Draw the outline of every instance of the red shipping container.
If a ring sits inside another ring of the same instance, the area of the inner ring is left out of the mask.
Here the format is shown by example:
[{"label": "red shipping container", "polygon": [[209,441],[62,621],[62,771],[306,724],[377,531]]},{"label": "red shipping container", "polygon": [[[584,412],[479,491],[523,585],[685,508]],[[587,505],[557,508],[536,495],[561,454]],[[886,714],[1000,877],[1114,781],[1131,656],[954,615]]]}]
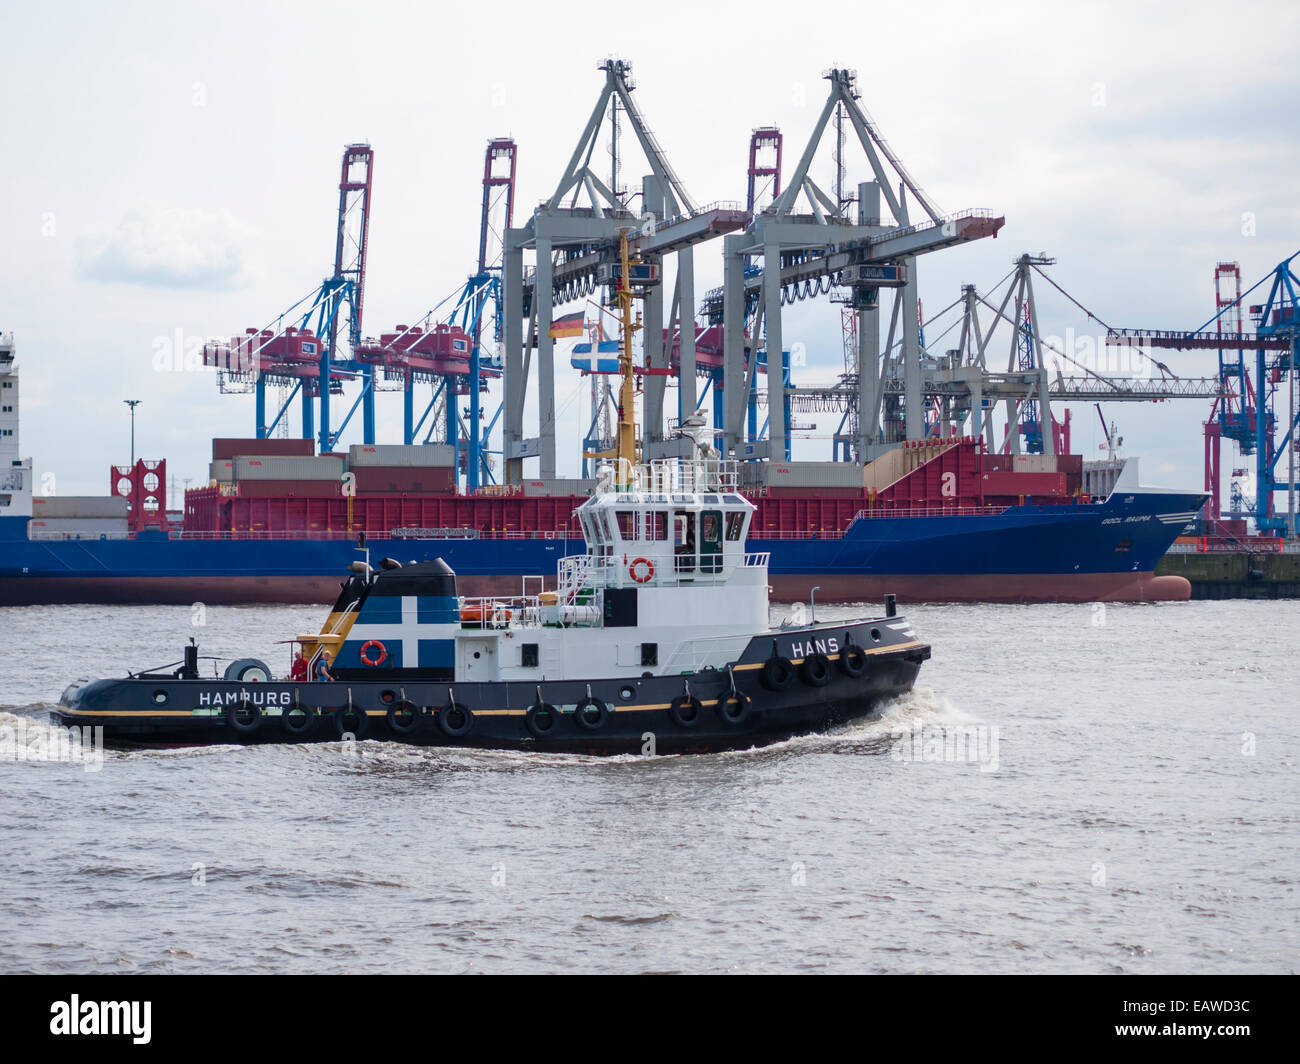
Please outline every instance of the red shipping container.
[{"label": "red shipping container", "polygon": [[289,481],[253,481],[245,480],[238,483],[238,495],[242,498],[338,498],[342,496],[342,483],[327,480]]},{"label": "red shipping container", "polygon": [[1083,471],[1083,457],[1080,453],[1073,455],[1057,455],[1057,468],[1058,472],[1073,476],[1081,476]]},{"label": "red shipping container", "polygon": [[236,457],[253,456],[304,457],[315,456],[315,441],[308,439],[280,439],[215,438],[212,442],[212,456],[214,460],[229,460]]},{"label": "red shipping container", "polygon": [[852,499],[860,500],[865,497],[863,487],[790,487],[772,484],[767,487],[767,496],[773,498]]},{"label": "red shipping container", "polygon": [[454,489],[454,473],[450,467],[391,467],[357,466],[350,471],[354,477],[357,491],[369,494],[398,493],[448,493]]},{"label": "red shipping container", "polygon": [[1068,494],[1065,474],[1056,473],[1026,473],[992,472],[983,476],[984,492],[985,496],[1028,496],[1032,495],[1063,496]]}]

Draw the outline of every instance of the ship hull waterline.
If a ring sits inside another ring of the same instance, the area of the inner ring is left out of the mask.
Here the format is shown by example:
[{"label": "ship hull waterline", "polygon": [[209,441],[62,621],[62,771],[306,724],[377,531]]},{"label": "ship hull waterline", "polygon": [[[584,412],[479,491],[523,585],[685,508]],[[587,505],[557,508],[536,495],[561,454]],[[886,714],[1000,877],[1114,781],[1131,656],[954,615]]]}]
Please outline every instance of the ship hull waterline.
[{"label": "ship hull waterline", "polygon": [[[1186,601],[1192,586],[1182,577],[1154,575],[1157,564],[1205,496],[1140,491],[1091,505],[1020,506],[997,514],[867,518],[854,521],[842,536],[779,538],[750,535],[750,550],[770,553],[769,580],[774,601],[805,601],[816,584],[820,601],[878,601],[884,593],[895,593],[902,602],[1123,602]],[[0,605],[87,603],[193,604],[326,603],[335,599],[339,572],[359,556],[352,538],[316,539],[303,538],[80,540],[14,540],[0,545]],[[391,556],[403,562],[443,557],[457,571],[463,595],[519,595],[522,577],[555,573],[560,558],[586,551],[582,538],[388,538],[368,533],[372,558]]]}]

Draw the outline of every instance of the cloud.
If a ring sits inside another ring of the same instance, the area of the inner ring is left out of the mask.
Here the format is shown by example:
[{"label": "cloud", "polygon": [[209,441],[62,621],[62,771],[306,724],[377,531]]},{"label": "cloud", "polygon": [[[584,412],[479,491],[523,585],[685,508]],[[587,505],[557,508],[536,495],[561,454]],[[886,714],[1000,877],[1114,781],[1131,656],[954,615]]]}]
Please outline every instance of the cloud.
[{"label": "cloud", "polygon": [[254,279],[245,259],[245,245],[256,231],[226,210],[214,212],[200,209],[170,208],[147,213],[129,212],[111,233],[80,237],[77,242],[78,275],[92,281],[172,288],[201,288],[230,289],[246,287]]}]

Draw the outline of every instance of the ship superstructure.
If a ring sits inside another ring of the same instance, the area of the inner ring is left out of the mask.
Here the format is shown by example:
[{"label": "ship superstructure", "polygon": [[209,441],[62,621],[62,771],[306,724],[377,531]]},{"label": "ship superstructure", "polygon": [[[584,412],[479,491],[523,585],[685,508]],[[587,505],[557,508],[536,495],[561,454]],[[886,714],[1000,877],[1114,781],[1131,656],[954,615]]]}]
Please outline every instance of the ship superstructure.
[{"label": "ship superstructure", "polygon": [[27,518],[31,517],[32,487],[32,460],[21,456],[19,429],[20,395],[20,377],[13,332],[0,331],[0,518]]}]

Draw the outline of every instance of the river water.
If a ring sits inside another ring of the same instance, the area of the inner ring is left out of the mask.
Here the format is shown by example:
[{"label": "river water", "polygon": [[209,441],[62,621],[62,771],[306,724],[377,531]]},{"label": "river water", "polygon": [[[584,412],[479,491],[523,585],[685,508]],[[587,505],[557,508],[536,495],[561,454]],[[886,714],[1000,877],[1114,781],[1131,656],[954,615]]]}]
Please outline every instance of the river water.
[{"label": "river water", "polygon": [[[1084,973],[1293,972],[1300,966],[1300,856],[1296,830],[1300,733],[1300,602],[1199,602],[1142,606],[922,606],[908,612],[935,650],[912,694],[887,705],[880,720],[759,750],[706,756],[598,758],[409,748],[378,743],[106,753],[102,764],[26,759],[56,749],[45,715],[66,683],[174,661],[191,633],[207,655],[257,656],[284,667],[283,639],[318,626],[320,607],[178,609],[171,607],[37,607],[0,610],[10,652],[0,670],[0,894],[6,927],[0,941],[0,972],[1080,972]],[[856,616],[863,608],[818,606],[819,618]]]}]

